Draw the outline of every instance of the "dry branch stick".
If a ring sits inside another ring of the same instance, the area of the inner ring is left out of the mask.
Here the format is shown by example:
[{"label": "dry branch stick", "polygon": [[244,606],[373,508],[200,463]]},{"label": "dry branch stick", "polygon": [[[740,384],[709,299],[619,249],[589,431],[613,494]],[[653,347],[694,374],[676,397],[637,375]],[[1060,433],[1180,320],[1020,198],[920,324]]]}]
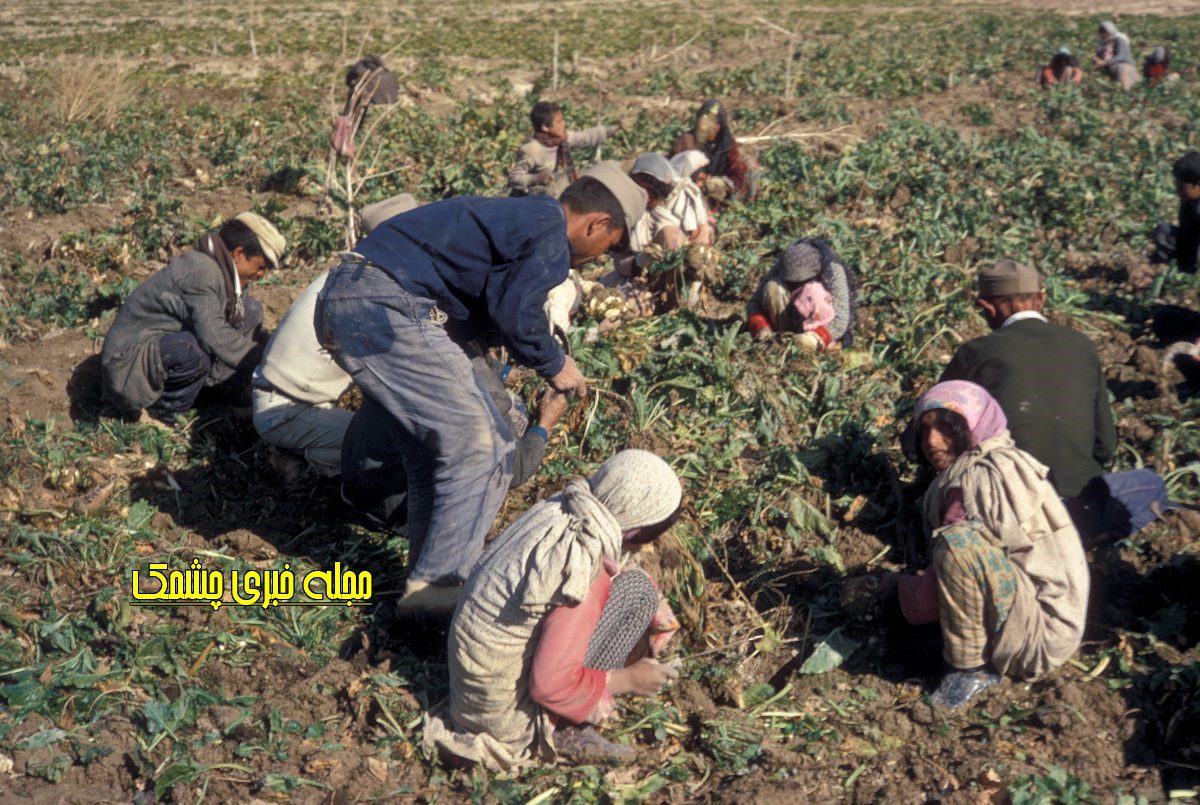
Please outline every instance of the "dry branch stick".
[{"label": "dry branch stick", "polygon": [[[794,119],[798,111],[794,111],[775,119],[764,126],[751,137],[756,137],[763,136],[786,121]],[[740,137],[739,142],[748,138]]]},{"label": "dry branch stick", "polygon": [[840,139],[855,141],[861,141],[862,137],[856,134],[842,131],[849,126],[847,124],[824,131],[803,131],[797,130],[781,134],[753,136],[739,138],[739,143],[755,143],[786,139],[797,140],[813,138]]},{"label": "dry branch stick", "polygon": [[[710,545],[712,558],[735,592],[757,620],[765,635],[774,631],[757,610],[754,605],[741,589],[741,585],[732,576],[725,562],[718,557],[715,545]],[[722,536],[722,541],[735,533],[740,532],[748,517],[748,514],[743,516],[733,528],[726,531]]]},{"label": "dry branch stick", "polygon": [[661,55],[650,59],[648,63],[656,63],[671,58],[694,42],[704,30],[703,28],[696,32],[693,36],[680,45]]},{"label": "dry branch stick", "polygon": [[754,17],[754,20],[770,28],[782,33],[790,39],[796,40],[800,39],[796,34],[774,23],[759,16]]}]

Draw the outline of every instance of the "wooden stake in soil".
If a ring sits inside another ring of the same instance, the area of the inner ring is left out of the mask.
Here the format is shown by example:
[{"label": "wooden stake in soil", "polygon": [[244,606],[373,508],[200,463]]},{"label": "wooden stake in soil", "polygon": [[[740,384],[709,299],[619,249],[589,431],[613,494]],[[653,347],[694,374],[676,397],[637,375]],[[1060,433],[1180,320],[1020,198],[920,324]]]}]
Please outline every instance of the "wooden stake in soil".
[{"label": "wooden stake in soil", "polygon": [[255,5],[251,2],[250,9],[250,17],[248,26],[249,32],[249,44],[252,56],[253,59],[258,60],[258,55],[256,45],[254,32],[255,14]]},{"label": "wooden stake in soil", "polygon": [[552,90],[557,91],[559,87],[559,34],[557,30],[554,32],[553,45],[552,68]]}]

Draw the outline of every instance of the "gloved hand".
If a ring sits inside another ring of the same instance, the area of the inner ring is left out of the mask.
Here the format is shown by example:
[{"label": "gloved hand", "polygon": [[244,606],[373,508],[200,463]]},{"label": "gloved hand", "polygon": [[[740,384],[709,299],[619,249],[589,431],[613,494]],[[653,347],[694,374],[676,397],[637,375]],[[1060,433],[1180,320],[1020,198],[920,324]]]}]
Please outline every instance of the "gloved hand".
[{"label": "gloved hand", "polygon": [[607,124],[605,127],[605,132],[607,138],[612,136],[623,128],[622,123],[615,123],[613,124]]},{"label": "gloved hand", "polygon": [[763,342],[769,340],[773,334],[773,330],[769,327],[764,327],[754,332],[754,341]]}]

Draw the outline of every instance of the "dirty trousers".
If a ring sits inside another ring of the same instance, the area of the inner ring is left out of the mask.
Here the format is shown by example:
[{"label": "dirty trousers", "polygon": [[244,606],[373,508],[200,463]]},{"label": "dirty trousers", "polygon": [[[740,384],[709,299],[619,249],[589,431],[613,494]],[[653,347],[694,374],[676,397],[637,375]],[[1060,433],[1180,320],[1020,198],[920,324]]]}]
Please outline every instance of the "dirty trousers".
[{"label": "dirty trousers", "polygon": [[975,522],[967,521],[944,527],[935,532],[932,563],[937,578],[938,614],[944,641],[944,660],[955,669],[970,669],[984,665],[988,658],[988,643],[997,634],[1007,618],[1016,597],[1016,571],[1002,548]]},{"label": "dirty trousers", "polygon": [[341,464],[341,445],[354,412],[331,406],[319,406],[294,400],[276,390],[255,387],[252,395],[253,423],[263,441],[280,449],[302,453],[311,467],[322,476],[333,477],[339,475]]},{"label": "dirty trousers", "polygon": [[[214,389],[217,396],[238,403],[245,383],[249,380],[249,369],[255,365],[263,347],[259,344],[237,369],[219,364],[215,370],[213,360],[193,332],[186,329],[159,337],[160,358],[164,369],[163,390],[159,399],[147,409],[157,416],[169,418],[190,410],[205,387]],[[235,328],[244,335],[253,339],[260,330],[263,319],[263,308],[259,301],[248,296],[243,296],[243,321]]]},{"label": "dirty trousers", "polygon": [[510,427],[477,379],[465,351],[451,340],[443,325],[445,318],[432,300],[408,293],[384,269],[353,256],[332,271],[319,297],[314,320],[319,340],[360,388],[392,417],[407,479],[409,550],[409,579],[438,584],[462,583],[478,560],[486,536],[502,504],[510,482],[514,441]]}]

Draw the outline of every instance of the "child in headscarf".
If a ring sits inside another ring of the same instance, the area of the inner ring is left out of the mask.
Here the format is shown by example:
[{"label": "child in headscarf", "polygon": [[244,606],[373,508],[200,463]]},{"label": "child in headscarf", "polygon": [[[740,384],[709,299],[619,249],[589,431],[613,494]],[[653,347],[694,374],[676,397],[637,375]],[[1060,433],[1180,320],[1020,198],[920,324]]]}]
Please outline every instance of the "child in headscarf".
[{"label": "child in headscarf", "polygon": [[701,190],[693,177],[709,165],[709,159],[700,150],[688,150],[675,155],[669,161],[677,177],[671,192],[662,205],[678,222],[689,242],[712,245],[714,236],[714,221]]},{"label": "child in headscarf", "polygon": [[654,658],[678,626],[646,572],[620,568],[624,555],[661,536],[677,520],[683,492],[674,471],[662,459],[646,451],[626,449],[604,463],[592,478],[572,480],[560,493],[534,506],[492,542],[467,581],[453,620],[449,642],[450,695],[448,712],[431,713],[426,720],[425,743],[448,757],[478,763],[490,769],[509,769],[537,760],[553,761],[558,751],[586,760],[628,760],[635,754],[630,748],[607,742],[585,724],[599,724],[613,709],[613,697],[629,693],[654,696],[677,672]]},{"label": "child in headscarf", "polygon": [[1042,68],[1039,75],[1039,82],[1042,88],[1047,89],[1056,85],[1077,85],[1081,83],[1083,74],[1077,60],[1068,48],[1062,46],[1055,54],[1047,65]]},{"label": "child in headscarf", "polygon": [[[647,211],[631,232],[630,251],[614,257],[614,271],[584,285],[589,314],[601,319],[601,330],[612,329],[621,319],[631,319],[684,306],[703,306],[706,289],[720,279],[720,256],[712,246],[711,218],[701,190],[691,181],[690,175],[708,160],[701,152],[692,150],[669,161],[659,153],[645,153],[637,156],[629,175],[647,194]],[[681,176],[673,163],[693,170]],[[681,260],[676,259],[680,250],[684,252]]]},{"label": "child in headscarf", "polygon": [[1099,27],[1099,41],[1095,52],[1094,65],[1110,78],[1120,82],[1124,89],[1129,90],[1136,82],[1136,70],[1128,37],[1119,31],[1111,21],[1104,21]]},{"label": "child in headscarf", "polygon": [[660,154],[649,152],[638,155],[630,170],[630,178],[647,193],[647,213],[640,219],[630,235],[630,248],[635,252],[645,252],[654,244],[662,251],[672,251],[685,245],[687,241],[679,221],[665,208],[665,203],[672,192],[677,179],[676,173],[668,160]]},{"label": "child in headscarf", "polygon": [[1013,444],[1002,409],[983,387],[966,381],[949,381],[936,385],[919,400],[914,416],[922,454],[938,474],[923,498],[923,516],[931,542],[931,565],[922,576],[893,576],[902,612],[910,624],[940,622],[948,671],[931,700],[949,709],[961,706],[981,690],[1000,682],[1000,674],[1020,679],[1040,677],[1064,663],[1079,647],[1084,629],[1090,577],[1079,535],[1049,478],[1049,469]]},{"label": "child in headscarf", "polygon": [[773,268],[763,280],[748,306],[747,327],[756,340],[764,340],[776,332],[795,332],[801,334],[797,342],[813,352],[852,344],[854,319],[857,307],[858,279],[824,240],[806,238],[789,247],[780,257]]},{"label": "child in headscarf", "polygon": [[368,108],[373,105],[391,105],[397,102],[399,95],[398,82],[394,74],[386,68],[380,57],[367,54],[350,67],[346,75],[347,96],[342,113],[336,116],[330,138],[330,145],[337,156],[351,159],[358,153],[354,137],[362,126]]},{"label": "child in headscarf", "polygon": [[742,155],[731,128],[725,107],[716,99],[707,99],[700,105],[692,131],[682,134],[676,141],[672,150],[672,156],[691,150],[700,150],[709,159],[709,165],[701,172],[699,181],[710,201],[715,205],[734,200],[750,200],[756,195],[755,174],[752,165]]}]

